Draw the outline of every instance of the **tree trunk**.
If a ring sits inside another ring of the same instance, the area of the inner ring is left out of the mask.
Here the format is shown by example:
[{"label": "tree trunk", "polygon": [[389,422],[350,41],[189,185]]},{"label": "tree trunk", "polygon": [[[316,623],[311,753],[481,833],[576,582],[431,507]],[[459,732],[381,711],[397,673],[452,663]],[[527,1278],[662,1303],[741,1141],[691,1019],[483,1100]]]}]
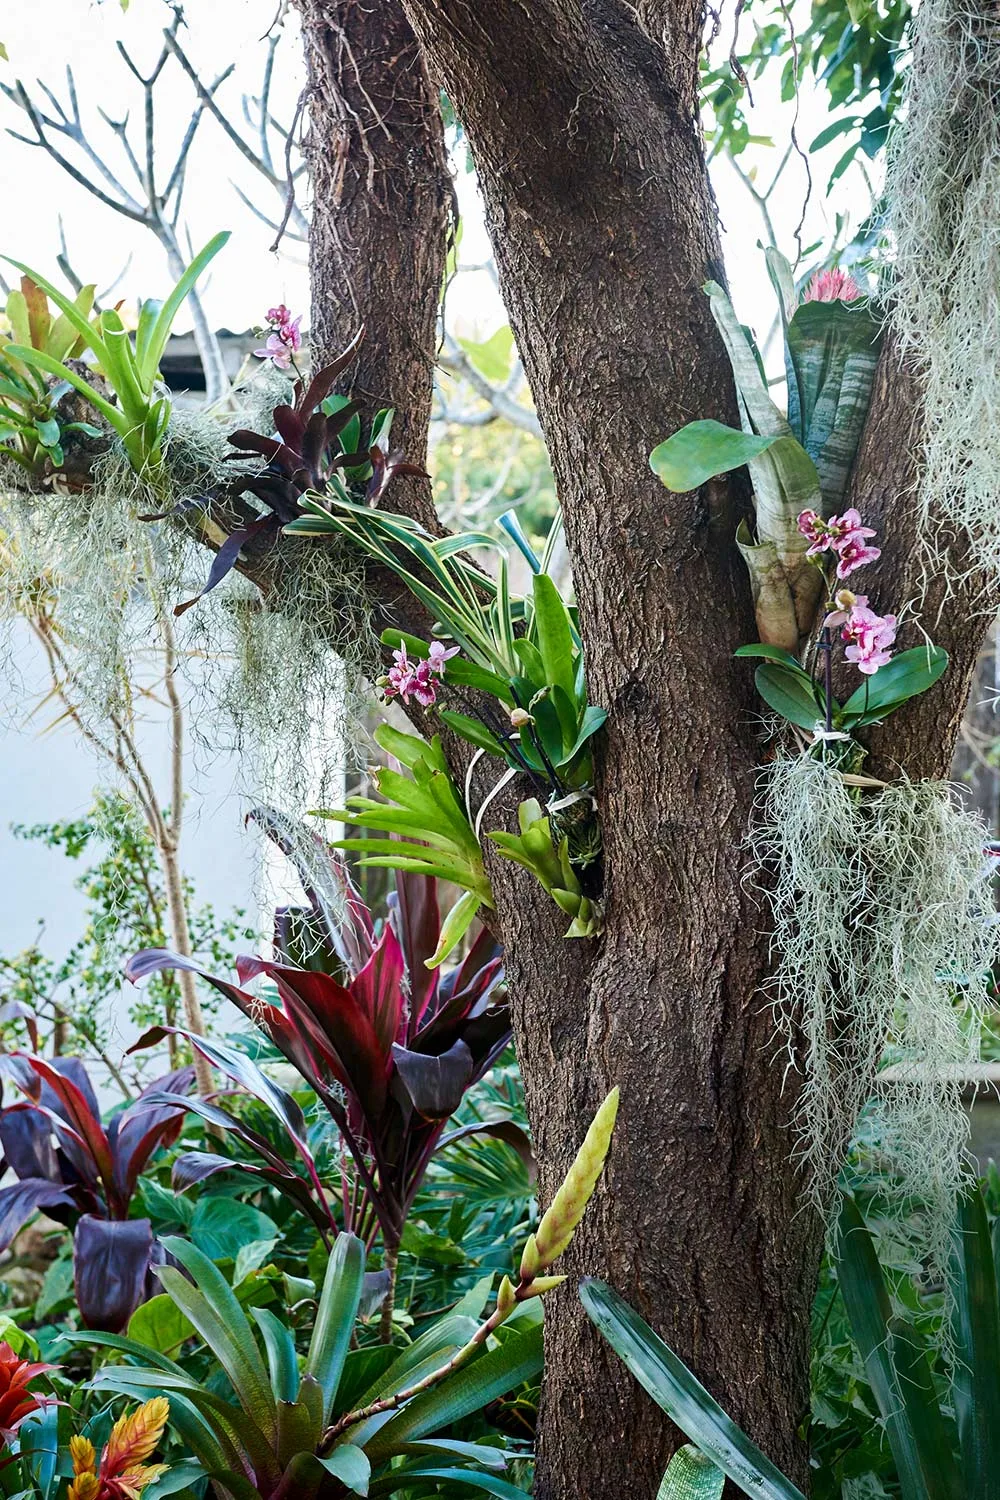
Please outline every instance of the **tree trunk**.
[{"label": "tree trunk", "polygon": [[[564,922],[517,872],[491,867],[544,1196],[551,1195],[599,1099],[613,1082],[622,1085],[622,1108],[607,1180],[588,1217],[568,1269],[608,1277],[654,1324],[777,1462],[804,1476],[795,1430],[807,1404],[808,1319],[817,1253],[815,1226],[801,1205],[784,1125],[783,1068],[767,1048],[771,1029],[759,995],[761,921],[740,880],[756,774],[751,674],[731,660],[734,647],[755,635],[749,592],[732,539],[739,516],[725,487],[671,497],[649,473],[648,454],[655,442],[695,416],[734,420],[732,379],[700,286],[722,273],[714,207],[694,117],[697,44],[693,9],[668,55],[623,5],[535,4],[530,23],[514,0],[478,7],[411,0],[407,10],[465,126],[476,160],[505,299],[548,442],[572,556],[592,697],[610,713],[598,796],[606,846],[608,921],[601,945],[563,941]],[[675,1436],[588,1325],[572,1292],[550,1303],[536,1494],[543,1500],[654,1496]]]},{"label": "tree trunk", "polygon": [[[392,440],[415,464],[424,462],[432,400],[437,321],[454,200],[437,93],[429,81],[422,53],[401,8],[390,0],[297,0],[302,19],[311,123],[306,142],[314,205],[309,241],[312,294],[311,338],[314,366],[339,352],[363,324],[369,332],[358,363],[345,373],[344,382],[369,416],[385,404],[396,407]],[[410,480],[394,485],[392,502],[434,530],[437,525],[429,483]]]},{"label": "tree trunk", "polygon": [[[438,304],[451,202],[433,76],[445,85],[472,143],[508,311],[552,458],[576,585],[591,697],[609,711],[596,787],[605,839],[606,934],[599,942],[565,941],[565,919],[528,875],[488,854],[544,1199],[551,1197],[602,1095],[617,1082],[623,1102],[608,1168],[565,1269],[607,1277],[639,1308],[777,1464],[805,1485],[806,1459],[796,1434],[808,1404],[809,1315],[821,1238],[792,1163],[787,1122],[796,1102],[759,988],[768,963],[764,918],[740,879],[760,760],[752,672],[731,653],[756,635],[747,581],[733,541],[740,510],[738,488],[713,482],[692,495],[669,495],[648,471],[650,448],[692,418],[735,419],[733,381],[701,285],[723,277],[712,196],[696,116],[702,5],[690,0],[300,0],[311,93],[313,340],[318,358],[345,344],[363,318],[371,333],[353,390],[367,404],[399,407],[398,433],[411,460],[425,453]],[[548,1301],[537,1500],[651,1500],[677,1436],[587,1324],[570,1284]],[[881,529],[885,552],[870,588],[882,609],[897,608],[920,591],[920,551],[910,494],[919,444],[916,390],[890,347],[883,358],[855,482],[855,498]],[[973,579],[949,598],[932,588],[927,626],[953,658],[943,683],[871,734],[871,769],[884,775],[945,775],[987,618],[983,581]],[[436,529],[428,483],[393,489],[390,504]]]}]

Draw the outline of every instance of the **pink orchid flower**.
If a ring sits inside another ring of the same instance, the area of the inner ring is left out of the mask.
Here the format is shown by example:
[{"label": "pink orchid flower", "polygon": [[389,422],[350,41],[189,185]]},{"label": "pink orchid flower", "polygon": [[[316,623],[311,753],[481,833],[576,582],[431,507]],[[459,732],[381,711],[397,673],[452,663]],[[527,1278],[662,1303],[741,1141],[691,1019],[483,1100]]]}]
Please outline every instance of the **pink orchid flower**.
[{"label": "pink orchid flower", "polygon": [[429,645],[428,660],[430,670],[438,676],[443,676],[445,669],[445,663],[460,652],[458,645],[447,650],[441,641],[434,641]]},{"label": "pink orchid flower", "polygon": [[881,554],[881,548],[865,545],[860,538],[850,537],[835,544],[838,557],[836,572],[838,579],[844,580],[856,569],[879,558]]},{"label": "pink orchid flower", "polygon": [[286,370],[290,368],[293,350],[281,337],[279,333],[275,331],[270,333],[263,347],[258,348],[253,351],[255,357],[265,360],[269,360],[275,367],[281,370]]},{"label": "pink orchid flower", "polygon": [[846,625],[850,617],[851,612],[855,607],[868,608],[868,596],[858,596],[849,590],[843,588],[834,597],[834,602],[837,607],[824,618],[823,623],[824,628],[835,627]]},{"label": "pink orchid flower", "polygon": [[897,632],[897,621],[894,615],[880,617],[867,606],[867,599],[862,596],[857,598],[851,607],[841,633],[843,640],[849,643],[845,651],[845,658],[854,663],[863,674],[872,675],[891,660]]},{"label": "pink orchid flower", "polygon": [[857,568],[881,556],[881,549],[868,545],[867,539],[877,535],[874,529],[863,525],[860,513],[852,507],[840,516],[835,516],[825,521],[815,510],[804,510],[798,515],[797,524],[800,534],[812,540],[806,555],[812,557],[832,549],[837,555],[837,577],[844,580]]},{"label": "pink orchid flower", "polygon": [[[458,648],[448,651],[439,643],[432,643],[429,658],[414,662],[409,661],[405,644],[393,653],[394,664],[379,682],[386,698],[398,697],[406,704],[412,698],[423,707],[431,707],[437,700],[437,687],[433,674],[442,675],[444,660],[456,653]],[[433,650],[436,644],[438,651]]]},{"label": "pink orchid flower", "polygon": [[253,351],[255,357],[271,361],[277,369],[286,370],[292,365],[292,355],[301,348],[302,338],[300,328],[302,315],[292,318],[286,305],[282,304],[267,310],[267,321],[270,330],[263,346]]}]

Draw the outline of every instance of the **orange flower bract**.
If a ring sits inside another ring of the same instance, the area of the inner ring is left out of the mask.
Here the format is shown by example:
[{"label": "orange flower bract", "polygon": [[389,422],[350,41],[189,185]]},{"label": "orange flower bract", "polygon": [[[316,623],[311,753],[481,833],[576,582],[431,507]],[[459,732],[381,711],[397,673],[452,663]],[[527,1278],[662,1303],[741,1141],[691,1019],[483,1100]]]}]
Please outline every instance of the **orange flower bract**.
[{"label": "orange flower bract", "polygon": [[164,1397],[156,1397],[116,1421],[97,1465],[95,1450],[89,1439],[78,1435],[70,1439],[70,1447],[75,1477],[67,1493],[67,1500],[140,1500],[143,1489],[167,1471],[167,1464],[146,1465],[143,1461],[151,1456],[162,1436],[169,1414],[169,1401]]}]

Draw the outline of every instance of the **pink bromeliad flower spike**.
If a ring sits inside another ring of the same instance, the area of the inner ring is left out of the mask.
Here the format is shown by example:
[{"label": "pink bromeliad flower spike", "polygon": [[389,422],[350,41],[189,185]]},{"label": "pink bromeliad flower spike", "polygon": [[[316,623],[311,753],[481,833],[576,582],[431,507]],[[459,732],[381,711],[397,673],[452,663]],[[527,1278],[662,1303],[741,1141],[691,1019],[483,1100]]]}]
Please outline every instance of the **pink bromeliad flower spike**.
[{"label": "pink bromeliad flower spike", "polygon": [[803,296],[803,302],[850,302],[861,298],[861,289],[850,274],[839,268],[817,271],[810,281]]}]

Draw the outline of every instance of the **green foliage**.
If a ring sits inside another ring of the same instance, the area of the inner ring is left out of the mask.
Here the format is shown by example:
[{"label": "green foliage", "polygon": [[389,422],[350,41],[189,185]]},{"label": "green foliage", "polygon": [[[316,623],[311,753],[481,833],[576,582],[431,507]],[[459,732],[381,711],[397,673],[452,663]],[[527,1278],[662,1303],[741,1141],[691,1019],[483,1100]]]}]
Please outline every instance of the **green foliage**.
[{"label": "green foliage", "polygon": [[637,1380],[668,1416],[698,1447],[700,1451],[753,1500],[805,1500],[802,1494],[770,1461],[720,1407],[675,1354],[613,1289],[598,1280],[585,1279],[579,1292],[588,1315]]},{"label": "green foliage", "polygon": [[[949,1299],[918,1289],[922,1268],[911,1261],[880,1265],[873,1236],[852,1196],[844,1195],[835,1251],[824,1274],[813,1339],[829,1351],[818,1378],[814,1364],[812,1495],[824,1500],[850,1493],[884,1496],[898,1494],[902,1500],[987,1500],[1000,1494],[997,1447],[1000,1431],[1000,1304],[997,1287],[996,1247],[1000,1244],[997,1225],[990,1225],[983,1191],[974,1187],[961,1196],[953,1229]],[[800,1500],[800,1493],[764,1457],[712,1399],[687,1368],[620,1297],[601,1282],[585,1281],[580,1292],[590,1317],[643,1386],[712,1463],[755,1500]],[[678,1486],[661,1489],[661,1496],[689,1500],[703,1493],[686,1461],[678,1467]],[[950,1305],[951,1341],[943,1358],[940,1325]],[[843,1383],[837,1395],[831,1382],[835,1359]]]},{"label": "green foliage", "polygon": [[585,896],[571,859],[569,837],[564,835],[556,846],[552,834],[551,819],[543,814],[540,804],[533,798],[519,804],[518,815],[520,834],[514,835],[497,831],[487,835],[504,857],[530,870],[563,911],[572,918],[566,937],[590,937],[599,934],[603,925],[603,912],[600,902]]},{"label": "green foliage", "polygon": [[462,529],[474,516],[478,525],[514,508],[528,534],[542,544],[558,511],[554,481],[543,440],[523,431],[511,431],[504,422],[492,422],[482,426],[450,428],[434,442],[435,432],[432,428],[432,444],[428,460],[436,510],[452,529]]},{"label": "green foliage", "polygon": [[906,53],[912,16],[910,0],[847,0],[813,0],[805,17],[796,16],[794,38],[787,13],[776,0],[754,0],[743,10],[742,43],[735,48],[739,74],[725,56],[717,63],[707,54],[702,65],[702,93],[710,108],[709,141],[712,154],[723,152],[739,157],[751,144],[771,144],[770,140],[754,132],[752,112],[746,109],[749,88],[771,68],[781,68],[781,96],[784,103],[794,99],[797,63],[800,79],[812,75],[826,90],[834,120],[806,144],[811,154],[840,139],[843,149],[830,174],[828,187],[839,179],[859,154],[873,161],[886,145],[888,129],[901,99],[906,69],[900,65]]},{"label": "green foliage", "polygon": [[[64,463],[64,438],[78,432],[89,438],[101,435],[99,429],[90,424],[66,419],[60,412],[60,401],[73,389],[66,379],[50,386],[44,375],[28,363],[10,353],[13,344],[29,347],[59,361],[76,356],[82,347],[76,328],[64,314],[53,320],[46,296],[28,275],[21,278],[21,287],[9,292],[4,313],[13,337],[0,337],[0,451],[37,479]],[[81,317],[88,318],[93,304],[94,285],[81,288],[72,304]]]},{"label": "green foliage", "polygon": [[[495,538],[479,532],[433,538],[408,519],[326,496],[323,503],[304,498],[308,515],[285,529],[308,534],[343,533],[377,562],[395,572],[456,648],[443,665],[443,686],[474,689],[493,701],[476,716],[444,708],[439,714],[444,724],[477,750],[507,763],[507,778],[521,772],[549,793],[548,808],[569,864],[561,874],[548,823],[534,798],[524,805],[520,839],[497,838],[498,848],[533,871],[573,919],[568,936],[592,936],[601,930],[601,903],[585,893],[575,872],[597,862],[601,852],[601,836],[590,786],[593,777],[592,740],[606,720],[606,711],[588,702],[583,654],[575,613],[563,600],[547,569],[558,532],[554,526],[541,559],[510,512],[501,522],[532,570],[532,594],[519,599],[510,593],[508,555]],[[395,799],[396,808],[358,797],[333,817],[356,813],[363,827],[408,836],[402,851],[349,838],[339,846],[363,853],[367,862],[433,870],[463,886],[466,892],[449,919],[448,943],[455,946],[482,903],[492,904],[477,835],[489,798],[482,804],[474,829],[448,777],[447,766],[437,739],[428,752],[417,740],[388,731],[397,755],[413,772],[412,783],[392,772],[379,774],[379,790]],[[431,643],[392,628],[382,638],[404,660],[430,658]],[[483,573],[461,554],[478,545],[498,551],[496,577]],[[453,861],[449,872],[438,855],[414,848],[413,839],[431,846]],[[390,750],[384,731],[379,742]]]},{"label": "green foliage", "polygon": [[713,477],[746,465],[753,481],[755,531],[742,523],[735,538],[750,572],[760,643],[740,648],[736,655],[766,658],[754,675],[758,692],[769,707],[794,726],[811,732],[819,720],[843,734],[878,721],[934,684],[947,666],[947,654],[930,644],[904,652],[879,671],[877,681],[866,680],[842,706],[799,663],[799,654],[813,630],[826,579],[822,568],[808,556],[809,538],[799,529],[798,518],[803,509],[828,517],[840,510],[868,410],[882,333],[877,312],[862,301],[799,301],[788,262],[773,248],[766,256],[785,331],[787,418],[772,400],[755,344],[736,318],[725,292],[714,282],[705,287],[732,365],[743,430],[706,419],[690,423],[652,450],[649,464],[667,488],[680,492],[695,489]]},{"label": "green foliage", "polygon": [[[75,862],[97,854],[74,882],[86,901],[82,934],[61,958],[45,953],[43,914],[39,940],[18,954],[0,954],[0,1003],[8,1007],[0,1020],[0,1034],[8,1046],[24,1038],[28,1021],[40,1028],[39,1045],[32,1041],[33,1051],[43,1048],[53,1029],[74,1032],[82,1049],[106,1047],[107,1001],[119,994],[124,963],[137,949],[164,946],[167,940],[167,900],[153,843],[144,823],[128,800],[113,792],[97,794],[93,807],[81,818],[12,829],[17,837],[39,843]],[[219,964],[230,964],[240,943],[256,936],[239,909],[222,918],[211,905],[197,902],[192,882],[186,881],[184,893],[193,944]],[[139,1026],[176,1016],[180,1002],[174,975],[157,975],[129,1013]]]},{"label": "green foliage", "polygon": [[669,1465],[658,1492],[657,1500],[721,1500],[726,1475],[693,1445],[685,1445],[674,1456]]},{"label": "green foliage", "polygon": [[[173,1425],[221,1494],[239,1500],[290,1493],[303,1497],[351,1493],[388,1496],[404,1483],[416,1487],[447,1469],[455,1479],[476,1488],[503,1483],[486,1477],[506,1464],[505,1449],[433,1435],[469,1418],[502,1393],[537,1375],[541,1365],[540,1319],[526,1312],[511,1321],[500,1340],[478,1344],[459,1365],[456,1360],[476,1333],[485,1295],[440,1318],[405,1348],[351,1346],[364,1290],[365,1253],[361,1242],[344,1233],[329,1258],[306,1352],[301,1356],[289,1324],[262,1305],[246,1309],[210,1259],[183,1239],[168,1240],[167,1247],[184,1269],[163,1266],[158,1273],[166,1291],[226,1373],[225,1396],[214,1379],[200,1380],[178,1363],[128,1338],[106,1337],[105,1346],[125,1357],[125,1364],[104,1365],[95,1378],[96,1388],[131,1395],[166,1394],[171,1399]],[[389,1417],[361,1418],[364,1409],[377,1402]],[[98,1343],[97,1337],[77,1334],[75,1342]],[[326,1476],[335,1476],[344,1488],[329,1487]],[[492,1493],[523,1493],[512,1486]]]},{"label": "green foliage", "polygon": [[[438,947],[427,966],[438,967],[460,942],[482,905],[493,907],[492,890],[483,865],[481,849],[466,810],[452,782],[439,738],[428,743],[383,724],[375,733],[377,744],[409,770],[410,776],[387,768],[378,772],[377,785],[385,801],[358,796],[347,798],[347,809],[321,810],[321,817],[349,822],[362,830],[362,835],[335,841],[333,847],[360,853],[363,867],[403,869],[430,876],[461,886],[464,893],[443,922]],[[391,844],[384,835],[393,835]]]},{"label": "green foliage", "polygon": [[153,478],[160,465],[170,408],[169,398],[156,392],[160,364],[176,314],[203,271],[228,240],[228,231],[216,235],[189,264],[164,303],[148,300],[141,305],[134,341],[116,309],[104,309],[92,323],[78,304],[36,272],[9,257],[5,258],[26,276],[59,308],[82,345],[95,359],[97,372],[107,381],[116,399],[111,402],[61,356],[27,342],[8,345],[7,354],[45,375],[76,388],[120,437],[136,475]]},{"label": "green foliage", "polygon": [[950,1396],[940,1391],[934,1375],[935,1349],[912,1321],[897,1316],[871,1237],[854,1202],[845,1198],[838,1232],[838,1277],[852,1332],[885,1425],[903,1500],[953,1500],[972,1495],[992,1500],[1000,1494],[1000,1319],[994,1246],[983,1196],[977,1187],[961,1195],[955,1224],[951,1270],[953,1362]]},{"label": "green foliage", "polygon": [[759,353],[747,329],[740,325],[724,290],[712,281],[705,288],[734,372],[742,431],[708,419],[689,424],[653,449],[649,464],[668,489],[680,492],[697,488],[713,476],[747,465],[753,485],[754,531],[742,527],[736,539],[750,572],[760,638],[794,654],[811,630],[822,590],[822,575],[806,556],[808,541],[797,528],[797,516],[806,509],[828,517],[840,508],[869,404],[880,342],[880,320],[865,302],[817,301],[799,303],[788,262],[775,250],[769,250],[767,260],[784,327],[788,400],[787,417],[771,398]]},{"label": "green foliage", "polygon": [[[831,700],[833,728],[849,732],[881,721],[908,700],[925,692],[940,678],[948,664],[948,655],[943,649],[929,644],[902,652],[861,684],[842,705],[835,699]],[[819,683],[800,664],[795,656],[777,647],[758,642],[739,647],[734,654],[742,658],[766,658],[765,664],[756,670],[755,680],[758,691],[768,706],[792,724],[810,731],[825,714],[825,699]]]},{"label": "green foliage", "polygon": [[[604,722],[606,712],[588,704],[581,643],[575,620],[545,568],[557,531],[554,527],[544,559],[539,560],[511,517],[504,519],[533,568],[531,597],[518,598],[510,593],[508,556],[496,537],[486,533],[462,533],[433,539],[412,520],[326,496],[323,502],[304,500],[308,514],[285,530],[314,535],[341,533],[380,564],[393,570],[433,617],[440,632],[458,646],[462,654],[445,664],[444,683],[480,689],[495,699],[502,714],[515,714],[517,733],[446,711],[441,717],[470,742],[547,781],[558,794],[588,785],[592,774],[590,740]],[[481,571],[462,554],[475,547],[486,547],[497,554],[496,578]],[[392,629],[383,635],[384,643],[426,656],[429,644]]]}]

